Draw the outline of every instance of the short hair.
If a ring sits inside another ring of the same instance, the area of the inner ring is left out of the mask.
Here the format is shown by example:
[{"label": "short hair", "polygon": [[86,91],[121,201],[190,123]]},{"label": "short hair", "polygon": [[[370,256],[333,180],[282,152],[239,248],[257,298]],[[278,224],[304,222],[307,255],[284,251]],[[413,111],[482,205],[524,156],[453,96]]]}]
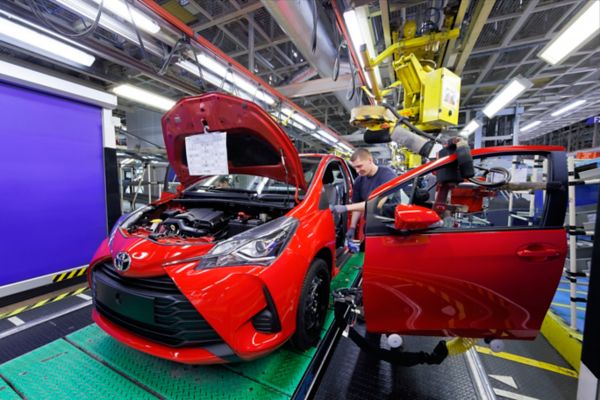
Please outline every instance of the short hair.
[{"label": "short hair", "polygon": [[365,148],[358,148],[358,149],[354,151],[350,158],[350,161],[355,161],[360,158],[361,159],[373,158],[369,150]]}]

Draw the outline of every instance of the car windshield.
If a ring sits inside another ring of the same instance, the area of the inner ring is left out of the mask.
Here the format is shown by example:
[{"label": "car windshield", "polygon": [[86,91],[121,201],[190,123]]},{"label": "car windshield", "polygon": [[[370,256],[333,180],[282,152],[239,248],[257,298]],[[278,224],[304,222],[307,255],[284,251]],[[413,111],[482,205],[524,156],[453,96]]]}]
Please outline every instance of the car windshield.
[{"label": "car windshield", "polygon": [[[227,175],[216,175],[204,178],[199,181],[186,190],[187,193],[194,193],[210,191],[221,191],[251,193],[259,195],[268,194],[294,194],[296,189],[293,185],[266,177],[246,174],[229,174]],[[301,157],[304,176],[308,186],[310,186],[320,160],[318,157]],[[305,191],[301,189],[298,195],[304,195]]]}]

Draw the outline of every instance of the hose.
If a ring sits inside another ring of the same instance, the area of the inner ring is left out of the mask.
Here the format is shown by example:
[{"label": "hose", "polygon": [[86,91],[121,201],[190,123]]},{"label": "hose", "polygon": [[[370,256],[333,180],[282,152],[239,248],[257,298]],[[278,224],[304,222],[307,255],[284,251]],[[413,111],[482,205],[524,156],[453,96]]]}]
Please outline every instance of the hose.
[{"label": "hose", "polygon": [[[28,0],[27,2],[33,11],[37,18],[49,27],[64,36],[71,38],[82,38],[94,32],[98,25],[102,12],[104,0],[100,0],[98,10],[93,22],[92,25],[80,32],[75,33],[66,31],[48,19],[40,9],[41,3],[37,0]],[[44,6],[46,13],[49,13],[47,9]]]}]

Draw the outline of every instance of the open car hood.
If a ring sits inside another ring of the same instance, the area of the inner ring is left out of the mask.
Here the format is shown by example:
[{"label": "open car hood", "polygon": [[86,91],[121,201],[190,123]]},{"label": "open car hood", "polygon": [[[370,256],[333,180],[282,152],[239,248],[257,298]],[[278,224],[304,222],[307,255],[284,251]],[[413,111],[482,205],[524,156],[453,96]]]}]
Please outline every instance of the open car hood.
[{"label": "open car hood", "polygon": [[182,99],[162,117],[163,134],[169,160],[182,184],[187,187],[199,180],[202,176],[191,176],[187,164],[185,137],[204,133],[206,128],[206,132],[227,132],[226,141],[229,173],[258,175],[267,177],[306,189],[302,166],[297,152],[289,137],[267,112],[255,104],[240,98],[221,93],[209,93]]}]

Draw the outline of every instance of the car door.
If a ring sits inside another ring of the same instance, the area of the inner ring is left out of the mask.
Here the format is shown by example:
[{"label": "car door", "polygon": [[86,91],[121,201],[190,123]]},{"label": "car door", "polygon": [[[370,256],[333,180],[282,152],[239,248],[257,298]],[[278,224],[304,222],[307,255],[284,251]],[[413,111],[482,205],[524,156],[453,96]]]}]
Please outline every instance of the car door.
[{"label": "car door", "polygon": [[[532,147],[521,146],[474,150],[473,155],[476,175],[473,179],[477,184],[460,178],[455,156],[446,157],[411,171],[375,191],[367,202],[366,246],[363,281],[366,328],[371,332],[392,332],[422,335],[455,335],[467,337],[487,337],[530,339],[537,335],[559,281],[566,254],[566,235],[563,225],[567,201],[566,155],[561,147]],[[397,209],[402,213],[409,211],[413,222],[426,215],[433,215],[437,221],[434,226],[418,230],[400,230],[394,227]]]}]

